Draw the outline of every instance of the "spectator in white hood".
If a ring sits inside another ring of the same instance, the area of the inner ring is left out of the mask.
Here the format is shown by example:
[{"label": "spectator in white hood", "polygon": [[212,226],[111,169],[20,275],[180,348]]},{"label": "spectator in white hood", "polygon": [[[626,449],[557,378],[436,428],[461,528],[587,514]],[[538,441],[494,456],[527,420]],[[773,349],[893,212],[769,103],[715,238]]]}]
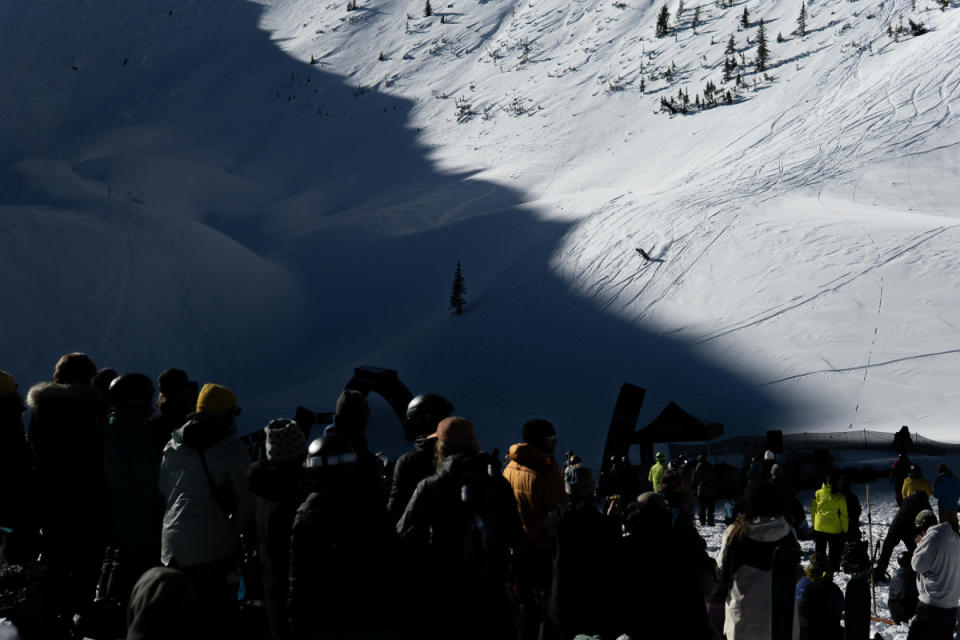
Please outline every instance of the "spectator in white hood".
[{"label": "spectator in white hood", "polygon": [[929,509],[918,513],[915,521],[917,529],[917,546],[910,564],[917,574],[919,597],[916,614],[911,623],[908,640],[951,640],[957,623],[957,608],[960,601],[960,538],[947,523],[937,524],[936,516]]}]

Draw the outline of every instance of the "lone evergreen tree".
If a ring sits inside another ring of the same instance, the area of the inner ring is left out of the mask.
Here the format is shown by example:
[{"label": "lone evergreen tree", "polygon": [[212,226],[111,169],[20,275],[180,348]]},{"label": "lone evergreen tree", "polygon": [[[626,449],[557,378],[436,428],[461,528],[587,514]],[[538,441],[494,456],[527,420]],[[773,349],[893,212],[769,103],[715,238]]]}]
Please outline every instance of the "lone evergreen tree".
[{"label": "lone evergreen tree", "polygon": [[748,8],[744,5],[744,10],[741,19],[741,23],[744,28],[748,28],[750,25]]},{"label": "lone evergreen tree", "polygon": [[699,25],[701,17],[701,9],[699,5],[695,9],[694,15],[692,21],[692,28],[696,33],[696,30]]},{"label": "lone evergreen tree", "polygon": [[764,72],[766,69],[766,65],[769,58],[769,51],[767,47],[767,39],[766,41],[764,22],[762,18],[759,22],[757,37],[758,45],[755,64],[757,72]]},{"label": "lone evergreen tree", "polygon": [[424,17],[429,17],[431,16],[433,12],[430,0],[426,0],[425,2],[424,11]]},{"label": "lone evergreen tree", "polygon": [[670,16],[669,11],[666,5],[664,5],[659,14],[656,25],[655,35],[659,38],[665,37],[669,31],[669,22]]},{"label": "lone evergreen tree", "polygon": [[803,0],[800,13],[798,18],[797,29],[796,33],[800,37],[806,36],[806,13],[805,0]]},{"label": "lone evergreen tree", "polygon": [[463,308],[466,303],[464,296],[466,293],[466,289],[464,281],[460,262],[458,261],[451,290],[449,307],[452,311],[452,314],[459,316],[463,314]]},{"label": "lone evergreen tree", "polygon": [[734,55],[736,52],[736,45],[735,38],[733,34],[731,34],[725,49],[725,53],[728,55]]}]

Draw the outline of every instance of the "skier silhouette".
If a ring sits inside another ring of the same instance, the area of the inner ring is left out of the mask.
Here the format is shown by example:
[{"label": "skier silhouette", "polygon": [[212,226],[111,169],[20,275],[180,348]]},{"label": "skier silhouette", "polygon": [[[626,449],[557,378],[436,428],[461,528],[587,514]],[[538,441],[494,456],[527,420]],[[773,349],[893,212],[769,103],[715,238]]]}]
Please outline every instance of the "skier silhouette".
[{"label": "skier silhouette", "polygon": [[647,261],[651,261],[652,259],[648,254],[648,253],[641,248],[637,248],[636,250],[639,255],[645,260]]}]

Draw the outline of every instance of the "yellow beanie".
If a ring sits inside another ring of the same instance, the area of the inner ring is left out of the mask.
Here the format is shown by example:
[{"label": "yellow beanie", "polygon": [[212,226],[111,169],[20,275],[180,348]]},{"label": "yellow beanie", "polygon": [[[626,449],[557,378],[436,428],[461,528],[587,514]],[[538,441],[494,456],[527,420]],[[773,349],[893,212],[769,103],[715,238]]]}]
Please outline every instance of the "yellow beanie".
[{"label": "yellow beanie", "polygon": [[196,413],[211,414],[223,413],[238,406],[238,399],[232,391],[223,386],[211,383],[207,383],[202,388],[197,399],[196,409]]},{"label": "yellow beanie", "polygon": [[14,395],[17,389],[17,385],[13,376],[8,372],[0,370],[0,397],[4,397]]}]

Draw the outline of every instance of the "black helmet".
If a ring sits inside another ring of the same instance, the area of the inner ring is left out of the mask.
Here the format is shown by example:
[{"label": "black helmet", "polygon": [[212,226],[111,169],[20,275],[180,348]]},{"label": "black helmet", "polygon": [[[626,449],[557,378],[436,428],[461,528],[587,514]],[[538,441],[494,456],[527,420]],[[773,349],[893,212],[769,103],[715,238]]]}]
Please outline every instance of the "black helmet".
[{"label": "black helmet", "polygon": [[451,415],[454,409],[452,404],[441,395],[428,393],[414,397],[408,404],[406,414],[410,433],[415,436],[429,435],[434,433],[439,422]]},{"label": "black helmet", "polygon": [[146,407],[152,405],[154,394],[154,387],[150,378],[144,374],[132,373],[114,378],[109,387],[109,398],[110,404],[117,408],[134,407]]}]

